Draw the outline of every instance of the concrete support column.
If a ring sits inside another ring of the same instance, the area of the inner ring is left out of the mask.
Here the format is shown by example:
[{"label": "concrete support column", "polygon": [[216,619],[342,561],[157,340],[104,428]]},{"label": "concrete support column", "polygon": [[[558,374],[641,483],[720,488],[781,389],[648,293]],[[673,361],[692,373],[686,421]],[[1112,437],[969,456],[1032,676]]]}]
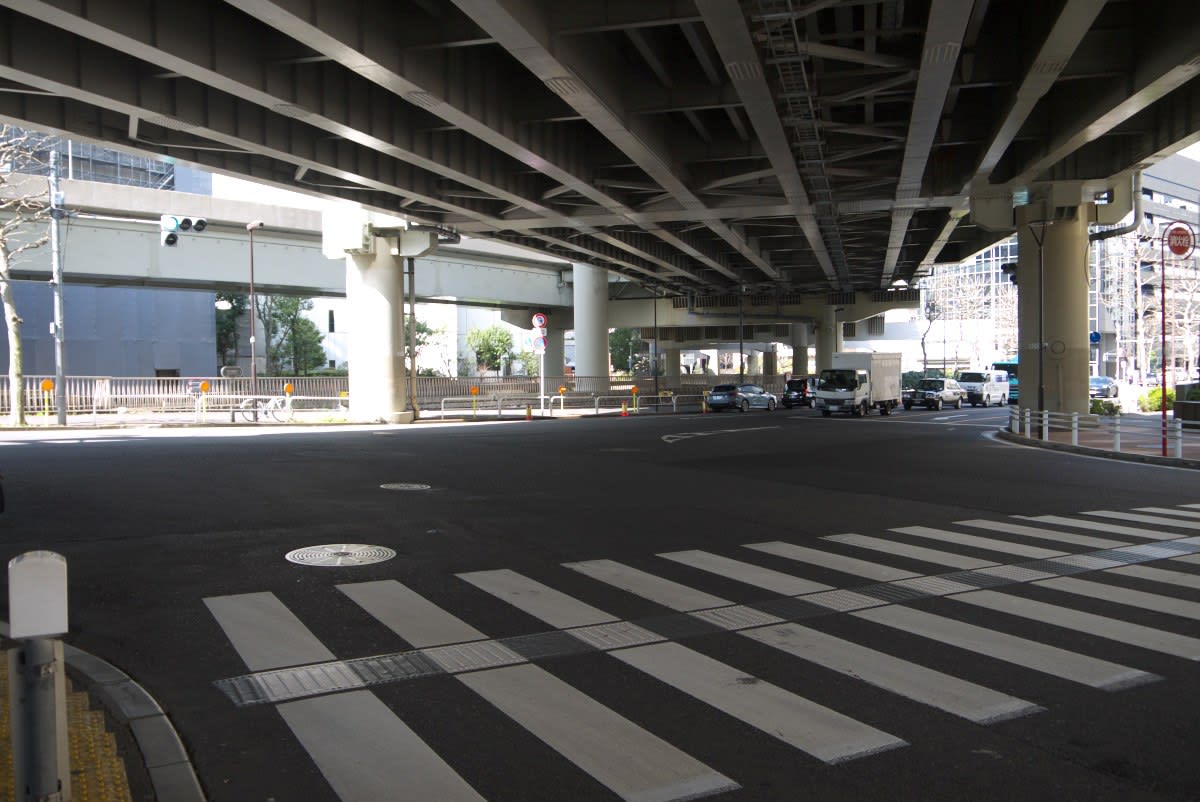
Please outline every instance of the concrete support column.
[{"label": "concrete support column", "polygon": [[832,354],[843,350],[842,333],[842,324],[837,318],[836,307],[826,306],[817,335],[816,352],[816,371],[832,368]]},{"label": "concrete support column", "polygon": [[1018,236],[1018,321],[1020,404],[1022,408],[1038,408],[1039,391],[1043,397],[1043,408],[1053,412],[1078,412],[1085,415],[1089,410],[1088,271],[1088,237],[1086,208],[1078,208],[1072,217],[1047,222],[1041,203],[1017,208]]},{"label": "concrete support column", "polygon": [[770,377],[776,376],[778,372],[777,359],[777,353],[775,345],[771,344],[762,354],[762,371],[765,381]]},{"label": "concrete support column", "polygon": [[746,374],[750,376],[760,376],[763,372],[763,366],[762,353],[755,350],[748,350],[746,353]]},{"label": "concrete support column", "polygon": [[681,370],[681,353],[679,348],[669,348],[664,350],[664,372],[663,376],[668,386],[673,387],[678,386],[680,382]]},{"label": "concrete support column", "polygon": [[346,288],[348,306],[354,310],[355,320],[348,337],[350,368],[348,380],[350,420],[361,421],[409,422],[413,413],[407,409],[402,335],[404,306],[403,287],[403,258],[391,255],[387,247],[377,247],[374,254],[348,254],[346,262]]},{"label": "concrete support column", "polygon": [[562,384],[562,379],[565,373],[565,329],[555,328],[552,318],[546,334],[547,344],[544,359],[547,392],[552,394],[557,392],[557,387]]},{"label": "concrete support column", "polygon": [[589,391],[603,391],[608,389],[610,366],[607,313],[608,295],[608,274],[606,270],[583,264],[573,264],[573,295],[576,351],[575,356],[577,389]]},{"label": "concrete support column", "polygon": [[810,364],[808,351],[810,343],[810,323],[800,323],[790,325],[791,343],[793,350],[793,362],[792,373],[796,376],[808,375],[812,372]]}]

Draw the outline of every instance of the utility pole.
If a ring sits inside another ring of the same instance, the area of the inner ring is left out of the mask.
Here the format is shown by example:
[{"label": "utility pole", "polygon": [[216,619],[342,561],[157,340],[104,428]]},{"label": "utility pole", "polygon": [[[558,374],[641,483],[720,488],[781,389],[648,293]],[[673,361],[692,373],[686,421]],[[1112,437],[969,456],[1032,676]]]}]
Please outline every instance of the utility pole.
[{"label": "utility pole", "polygon": [[67,214],[62,207],[62,198],[59,186],[59,151],[55,148],[50,151],[50,175],[49,179],[51,264],[52,274],[51,283],[53,298],[53,329],[55,360],[55,401],[57,413],[57,424],[64,427],[67,423],[67,397],[65,381],[64,329],[63,324],[63,277],[60,244],[59,220]]}]

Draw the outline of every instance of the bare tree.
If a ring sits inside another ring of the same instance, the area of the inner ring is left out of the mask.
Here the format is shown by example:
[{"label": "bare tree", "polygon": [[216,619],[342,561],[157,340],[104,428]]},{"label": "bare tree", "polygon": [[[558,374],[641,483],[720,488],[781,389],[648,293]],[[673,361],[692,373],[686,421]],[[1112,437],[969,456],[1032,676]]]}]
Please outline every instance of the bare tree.
[{"label": "bare tree", "polygon": [[21,332],[22,322],[15,304],[12,277],[13,266],[23,253],[46,244],[49,239],[47,224],[49,217],[49,184],[43,176],[29,174],[43,168],[37,156],[46,148],[46,138],[5,125],[0,127],[0,293],[8,340],[10,409],[9,424],[16,426],[25,425],[25,398]]},{"label": "bare tree", "polygon": [[921,344],[923,372],[928,376],[928,358],[926,341],[934,322],[942,316],[942,312],[937,302],[933,300],[928,300],[924,307],[924,316],[928,323],[921,337]]}]

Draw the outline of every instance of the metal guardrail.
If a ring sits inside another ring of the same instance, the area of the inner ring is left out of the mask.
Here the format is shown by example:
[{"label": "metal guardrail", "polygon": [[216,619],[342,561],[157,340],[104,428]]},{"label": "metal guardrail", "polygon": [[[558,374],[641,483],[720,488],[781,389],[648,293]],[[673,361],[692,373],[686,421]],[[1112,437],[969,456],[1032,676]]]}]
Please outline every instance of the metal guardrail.
[{"label": "metal guardrail", "polygon": [[1082,415],[1076,412],[1067,413],[1010,408],[1008,430],[1013,433],[1031,439],[1052,440],[1052,432],[1069,432],[1070,445],[1081,446],[1081,433],[1086,434],[1088,442],[1082,444],[1122,453],[1123,441],[1127,444],[1136,438],[1142,445],[1137,453],[1145,453],[1144,443],[1147,437],[1160,441],[1161,455],[1183,459],[1186,444],[1200,444],[1200,434],[1186,429],[1181,419],[1122,415]]}]

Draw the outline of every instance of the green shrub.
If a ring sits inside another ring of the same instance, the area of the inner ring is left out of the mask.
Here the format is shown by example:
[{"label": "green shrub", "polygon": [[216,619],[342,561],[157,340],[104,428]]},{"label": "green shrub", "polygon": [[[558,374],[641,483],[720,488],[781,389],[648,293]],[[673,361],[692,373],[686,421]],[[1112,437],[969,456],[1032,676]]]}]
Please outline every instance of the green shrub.
[{"label": "green shrub", "polygon": [[1111,400],[1097,399],[1090,400],[1090,413],[1094,415],[1101,415],[1110,416],[1119,415],[1121,411],[1119,403]]},{"label": "green shrub", "polygon": [[[1139,410],[1145,412],[1154,412],[1161,411],[1163,406],[1163,402],[1162,398],[1163,394],[1161,388],[1153,388],[1139,398],[1138,403]],[[1168,388],[1166,391],[1166,405],[1168,409],[1172,408],[1175,400],[1175,394],[1173,389]]]}]

